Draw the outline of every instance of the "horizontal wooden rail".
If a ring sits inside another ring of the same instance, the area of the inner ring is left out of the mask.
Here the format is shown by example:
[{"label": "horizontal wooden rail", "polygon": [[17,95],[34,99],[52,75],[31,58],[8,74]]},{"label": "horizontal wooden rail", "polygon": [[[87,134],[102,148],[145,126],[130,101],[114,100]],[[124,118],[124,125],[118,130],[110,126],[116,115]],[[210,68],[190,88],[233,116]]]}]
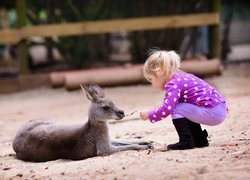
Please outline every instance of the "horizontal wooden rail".
[{"label": "horizontal wooden rail", "polygon": [[112,20],[92,21],[88,21],[76,23],[69,23],[50,25],[45,25],[26,27],[22,28],[18,30],[9,30],[7,29],[0,31],[0,43],[14,43],[19,41],[22,39],[26,39],[30,37],[37,36],[43,37],[60,36],[86,35],[96,34],[109,33],[121,31],[130,31],[153,30],[171,28],[177,28],[192,27],[206,25],[218,25],[220,22],[219,13],[216,12],[214,13],[188,14],[188,15],[162,16],[154,17],[134,18],[128,19]]},{"label": "horizontal wooden rail", "polygon": [[14,29],[16,30],[12,29],[14,30],[10,29],[4,29],[0,31],[0,43],[14,43],[18,42],[21,38],[19,34],[20,32],[20,30]]}]

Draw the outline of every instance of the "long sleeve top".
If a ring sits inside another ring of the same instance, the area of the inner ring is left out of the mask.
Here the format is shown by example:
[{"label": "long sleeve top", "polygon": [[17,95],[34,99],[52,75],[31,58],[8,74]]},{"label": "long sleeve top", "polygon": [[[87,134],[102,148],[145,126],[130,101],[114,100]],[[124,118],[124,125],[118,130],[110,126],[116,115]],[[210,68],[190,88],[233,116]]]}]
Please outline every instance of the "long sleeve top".
[{"label": "long sleeve top", "polygon": [[169,115],[173,113],[177,103],[188,103],[193,104],[199,106],[210,108],[215,106],[220,103],[225,103],[225,99],[221,96],[219,92],[214,89],[213,87],[203,80],[197,77],[192,74],[182,72],[178,72],[173,75],[172,79],[165,84],[165,96],[162,105],[159,107],[149,111],[148,113],[149,119],[152,123],[159,121],[165,118]]}]

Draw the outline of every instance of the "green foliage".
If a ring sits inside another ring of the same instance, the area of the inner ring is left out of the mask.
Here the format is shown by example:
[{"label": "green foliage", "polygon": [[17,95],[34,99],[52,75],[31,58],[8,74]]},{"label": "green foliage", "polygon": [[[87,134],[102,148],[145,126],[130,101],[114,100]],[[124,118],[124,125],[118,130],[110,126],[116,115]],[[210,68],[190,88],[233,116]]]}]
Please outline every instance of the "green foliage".
[{"label": "green foliage", "polygon": [[[26,0],[27,14],[30,23],[34,25],[45,24],[50,24],[85,21],[91,21],[109,19],[120,19],[138,17],[145,17],[165,15],[186,14],[192,12],[192,13],[208,11],[208,5],[209,1],[199,0],[190,0],[186,1],[182,0],[153,0],[78,0]],[[69,37],[60,37],[58,43],[53,44],[59,48],[59,50],[63,56],[64,61],[68,64],[70,68],[76,69],[89,67],[96,63],[107,63],[110,52],[109,40],[110,42],[110,34],[104,34],[102,35],[79,36]],[[145,58],[145,52],[152,47],[159,47],[167,49],[173,49],[178,50],[183,37],[185,34],[185,29],[169,29],[165,30],[143,31],[130,32],[129,37],[132,43],[131,50],[135,63],[142,63]],[[4,0],[6,6],[11,6],[6,3],[11,1]]]}]

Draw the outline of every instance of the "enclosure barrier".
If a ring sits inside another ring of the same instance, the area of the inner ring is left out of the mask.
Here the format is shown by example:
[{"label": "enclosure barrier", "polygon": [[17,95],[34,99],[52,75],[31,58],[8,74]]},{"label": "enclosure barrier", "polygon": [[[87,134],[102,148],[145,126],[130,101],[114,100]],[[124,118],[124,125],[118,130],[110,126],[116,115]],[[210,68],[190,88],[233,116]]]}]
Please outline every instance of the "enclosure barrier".
[{"label": "enclosure barrier", "polygon": [[[122,19],[114,20],[90,21],[75,23],[67,23],[47,25],[43,25],[27,27],[21,27],[18,29],[8,29],[6,28],[0,31],[0,43],[19,43],[18,53],[20,64],[20,73],[27,73],[28,69],[27,57],[27,53],[24,48],[25,44],[22,40],[28,39],[35,36],[41,37],[64,36],[69,36],[86,35],[108,33],[116,32],[121,31],[130,31],[153,30],[171,28],[177,28],[194,27],[206,25],[218,26],[220,22],[220,16],[219,12],[213,12],[209,13],[202,13],[181,15],[167,16],[150,17],[138,18]],[[215,40],[219,39],[218,36],[218,31],[214,36],[216,37]],[[217,47],[218,42],[214,42],[214,46]],[[219,57],[216,54],[215,57]]]},{"label": "enclosure barrier", "polygon": [[[71,36],[84,35],[99,34],[116,32],[121,31],[135,31],[154,30],[172,28],[181,28],[205,26],[210,26],[211,30],[210,46],[212,57],[219,57],[220,47],[219,39],[220,11],[219,13],[220,5],[220,0],[212,0],[212,12],[208,13],[202,13],[179,15],[136,18],[124,19],[108,20],[94,21],[90,21],[75,23],[70,23],[56,24],[33,26],[29,27],[25,27],[25,0],[16,1],[17,5],[18,21],[18,29],[9,29],[5,27],[4,29],[0,30],[0,44],[6,44],[10,43],[18,45],[18,49],[19,73],[20,73],[18,80],[23,79],[19,77],[31,73],[28,68],[27,47],[25,40],[35,36],[43,37],[62,36]],[[16,82],[17,86],[21,83],[17,83]]]},{"label": "enclosure barrier", "polygon": [[5,29],[0,31],[0,43],[16,43],[23,39],[27,39],[34,36],[44,37],[61,36],[67,36],[99,34],[116,32],[121,31],[130,31],[153,30],[171,28],[178,28],[193,27],[205,25],[218,25],[220,21],[218,12],[214,12],[212,13],[190,14],[185,15],[165,16],[151,17],[137,18],[114,20],[90,21],[75,23],[67,23],[52,25],[44,25],[27,27],[23,27],[18,30]]}]

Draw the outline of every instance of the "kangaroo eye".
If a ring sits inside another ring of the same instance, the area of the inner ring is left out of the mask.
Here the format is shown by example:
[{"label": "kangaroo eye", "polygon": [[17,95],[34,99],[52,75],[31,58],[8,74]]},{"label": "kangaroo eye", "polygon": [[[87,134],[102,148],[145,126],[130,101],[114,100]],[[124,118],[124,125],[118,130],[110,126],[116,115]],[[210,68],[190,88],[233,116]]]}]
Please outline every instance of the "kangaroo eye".
[{"label": "kangaroo eye", "polygon": [[105,110],[109,110],[111,108],[108,106],[103,106],[104,111]]}]

